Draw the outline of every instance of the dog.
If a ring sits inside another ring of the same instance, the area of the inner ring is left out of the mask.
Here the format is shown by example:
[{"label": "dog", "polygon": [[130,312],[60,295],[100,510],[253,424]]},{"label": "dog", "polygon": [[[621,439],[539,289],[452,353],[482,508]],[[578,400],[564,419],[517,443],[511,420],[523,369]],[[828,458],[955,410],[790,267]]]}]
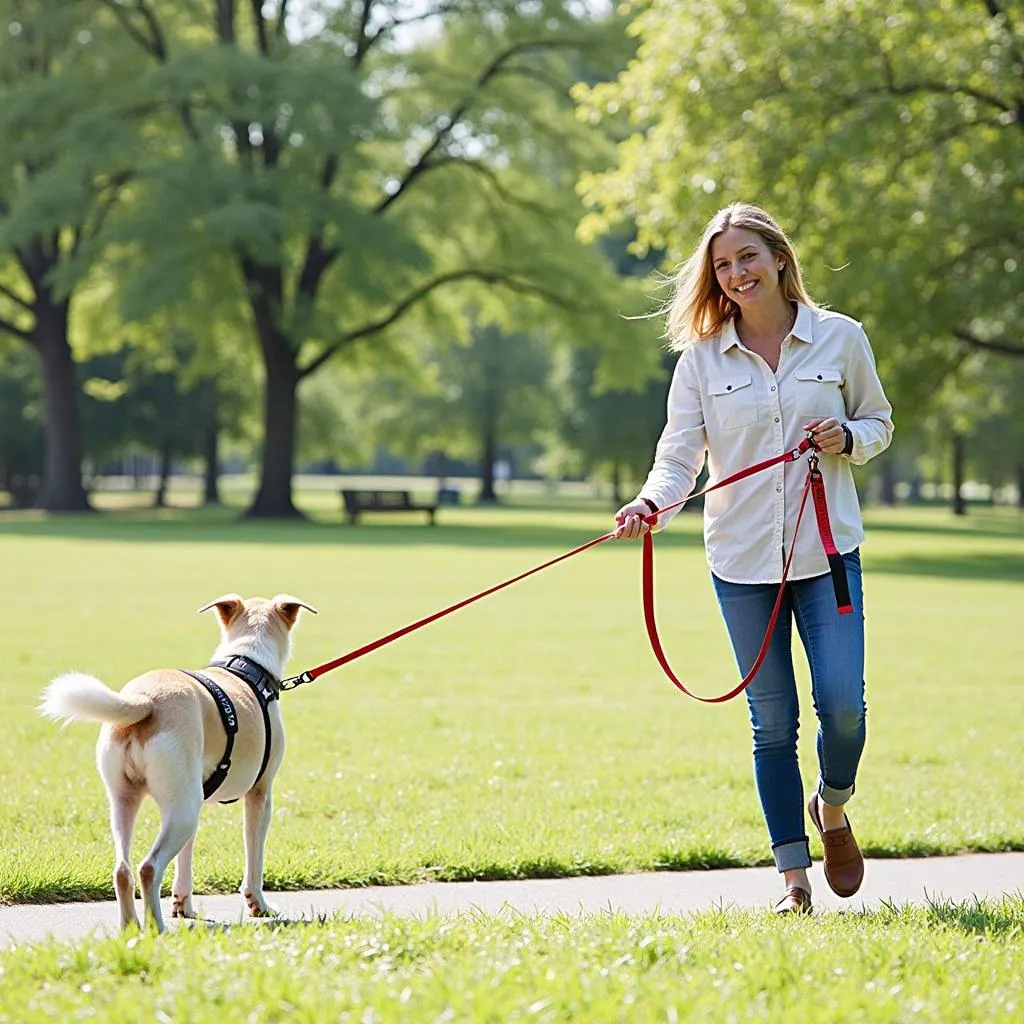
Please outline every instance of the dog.
[{"label": "dog", "polygon": [[160,900],[163,875],[170,861],[176,858],[172,890],[172,917],[193,918],[192,852],[202,804],[210,799],[230,803],[244,796],[245,872],[241,890],[252,917],[271,914],[263,892],[264,846],[270,822],[272,784],[284,756],[285,739],[278,697],[283,670],[291,654],[292,631],[303,609],[316,615],[316,608],[292,596],[280,594],[270,600],[227,594],[201,607],[199,613],[215,610],[222,635],[208,667],[197,673],[179,669],[155,669],[130,680],[118,694],[92,675],[72,672],[55,677],[42,692],[40,714],[67,722],[85,720],[102,722],[95,758],[108,795],[115,853],[114,884],[122,929],[139,926],[130,853],[135,822],[142,801],[147,792],[158,805],[161,823],[158,835],[138,871],[145,921],[164,931]]}]

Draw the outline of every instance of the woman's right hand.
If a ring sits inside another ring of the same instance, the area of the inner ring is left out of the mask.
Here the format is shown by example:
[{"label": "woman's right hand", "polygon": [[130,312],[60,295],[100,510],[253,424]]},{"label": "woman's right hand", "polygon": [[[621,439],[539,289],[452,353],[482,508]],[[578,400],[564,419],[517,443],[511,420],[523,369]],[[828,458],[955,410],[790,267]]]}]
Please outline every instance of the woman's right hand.
[{"label": "woman's right hand", "polygon": [[650,526],[644,521],[645,517],[652,515],[651,510],[646,501],[635,499],[619,509],[615,516],[616,528],[613,539],[625,539],[630,540],[637,539],[650,530]]}]

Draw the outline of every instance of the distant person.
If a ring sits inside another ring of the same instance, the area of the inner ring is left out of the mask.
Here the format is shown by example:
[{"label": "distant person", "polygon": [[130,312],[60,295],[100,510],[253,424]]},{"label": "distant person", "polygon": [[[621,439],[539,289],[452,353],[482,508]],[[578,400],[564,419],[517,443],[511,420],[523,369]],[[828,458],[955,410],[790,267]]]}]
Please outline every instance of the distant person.
[{"label": "distant person", "polygon": [[493,477],[496,485],[503,485],[503,489],[509,491],[511,487],[512,470],[511,463],[505,459],[496,459],[493,464]]},{"label": "distant person", "polygon": [[[817,722],[818,782],[807,809],[824,842],[826,879],[837,895],[852,896],[863,879],[863,860],[843,809],[853,792],[865,739],[864,624],[859,546],[865,537],[851,469],[885,450],[892,437],[891,407],[883,391],[866,334],[856,320],[815,306],[805,290],[794,246],[773,219],[757,206],[737,203],[719,211],[706,227],[697,247],[679,271],[666,311],[669,348],[679,353],[667,402],[667,420],[648,476],[637,497],[617,511],[615,537],[635,540],[649,529],[642,519],[687,497],[707,456],[712,481],[794,448],[810,433],[818,449],[834,540],[846,567],[854,613],[840,615],[812,508],[806,509],[776,630],[762,668],[746,690],[753,733],[754,775],[776,865],[787,888],[774,910],[783,914],[811,910],[810,859],[797,748],[799,709],[792,657],[793,619],[808,657]],[[791,543],[807,470],[803,460],[776,466],[706,495],[704,513],[705,548],[717,597],[740,671],[747,674],[763,641]],[[668,512],[656,524],[661,529],[675,512]]]}]

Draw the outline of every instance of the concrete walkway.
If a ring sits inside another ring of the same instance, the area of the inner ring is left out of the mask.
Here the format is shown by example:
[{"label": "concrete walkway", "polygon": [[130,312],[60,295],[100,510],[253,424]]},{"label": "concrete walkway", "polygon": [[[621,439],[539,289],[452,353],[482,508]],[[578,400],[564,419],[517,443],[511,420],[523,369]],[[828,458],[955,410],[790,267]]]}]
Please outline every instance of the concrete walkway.
[{"label": "concrete walkway", "polygon": [[[714,908],[767,908],[781,893],[780,879],[773,868],[734,869],[494,882],[442,883],[356,889],[268,893],[268,898],[285,920],[308,920],[320,915],[446,915],[473,910],[493,914],[509,908],[526,914],[611,912],[681,914]],[[897,860],[868,860],[863,888],[853,899],[841,900],[829,891],[817,862],[812,870],[816,910],[875,909],[883,902],[923,905],[936,900],[957,901],[1024,893],[1024,852]],[[94,933],[109,935],[117,932],[117,904],[110,902],[0,906],[0,949],[50,936],[74,941]],[[243,901],[239,895],[197,896],[195,909],[204,920],[225,924],[240,923],[243,919]],[[164,900],[164,913],[169,914],[169,900]],[[171,927],[181,923],[167,919]]]}]

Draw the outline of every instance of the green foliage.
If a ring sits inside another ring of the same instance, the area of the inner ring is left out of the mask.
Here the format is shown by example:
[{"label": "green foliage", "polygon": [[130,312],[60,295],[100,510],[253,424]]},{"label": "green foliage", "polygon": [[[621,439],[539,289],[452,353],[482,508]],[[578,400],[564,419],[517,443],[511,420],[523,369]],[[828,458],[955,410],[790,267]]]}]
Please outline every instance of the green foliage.
[{"label": "green foliage", "polygon": [[667,357],[663,360],[662,375],[641,391],[616,389],[599,390],[596,386],[596,360],[592,351],[578,350],[571,354],[566,385],[568,396],[559,434],[581,458],[583,475],[610,476],[617,485],[620,480],[637,490],[650,467],[656,442],[665,421],[667,393],[674,360]]},{"label": "green foliage", "polygon": [[132,73],[134,53],[122,44],[108,19],[91,12],[88,4],[41,0],[24,3],[12,1],[0,3],[0,18],[6,41],[0,52],[0,138],[0,253],[17,256],[4,266],[3,282],[31,296],[41,285],[44,272],[60,270],[47,283],[66,296],[87,264],[80,254],[93,241],[130,171],[138,140],[138,123],[124,94],[123,83]]},{"label": "green foliage", "polygon": [[494,324],[474,326],[466,344],[432,344],[419,356],[424,359],[423,371],[379,381],[372,391],[383,399],[378,408],[376,435],[394,450],[414,459],[436,451],[480,464],[513,446],[534,442],[553,421],[558,396],[553,392],[551,378],[552,355],[550,337],[520,333],[507,334]]},{"label": "green foliage", "polygon": [[572,342],[584,337],[611,354],[623,345],[623,331],[600,330],[627,301],[604,258],[578,243],[574,233],[581,211],[574,187],[581,166],[601,161],[604,138],[577,119],[567,91],[580,74],[593,81],[621,67],[623,47],[610,19],[600,19],[563,0],[516,8],[490,2],[443,3],[415,13],[393,0],[375,4],[369,20],[347,3],[320,10],[321,23],[284,20],[283,5],[241,9],[183,2],[112,10],[146,63],[123,82],[128,109],[144,117],[145,130],[130,194],[97,243],[109,254],[123,315],[141,322],[206,293],[203,309],[219,321],[245,324],[256,334],[269,388],[263,470],[276,494],[261,494],[256,504],[263,513],[286,514],[291,502],[279,489],[290,477],[295,385],[332,359],[395,331],[410,337],[468,337],[471,319]]},{"label": "green foliage", "polygon": [[43,440],[42,405],[38,375],[37,357],[24,346],[16,348],[8,344],[0,346],[0,489],[6,489],[17,478],[41,478],[43,462]]},{"label": "green foliage", "polygon": [[777,0],[754,4],[733,0],[680,4],[659,0],[634,9],[639,58],[616,81],[581,92],[584,117],[622,132],[616,169],[583,177],[583,194],[592,211],[582,228],[588,237],[628,221],[637,225],[639,251],[656,246],[676,261],[693,248],[699,229],[715,209],[737,199],[758,202],[774,212],[798,243],[812,291],[820,299],[864,321],[878,353],[882,373],[904,418],[927,406],[936,387],[958,367],[961,346],[954,334],[988,338],[1024,335],[1019,241],[1024,225],[1019,195],[1024,179],[1024,123],[1018,114],[1024,87],[1024,19],[1008,5],[928,0]]}]

